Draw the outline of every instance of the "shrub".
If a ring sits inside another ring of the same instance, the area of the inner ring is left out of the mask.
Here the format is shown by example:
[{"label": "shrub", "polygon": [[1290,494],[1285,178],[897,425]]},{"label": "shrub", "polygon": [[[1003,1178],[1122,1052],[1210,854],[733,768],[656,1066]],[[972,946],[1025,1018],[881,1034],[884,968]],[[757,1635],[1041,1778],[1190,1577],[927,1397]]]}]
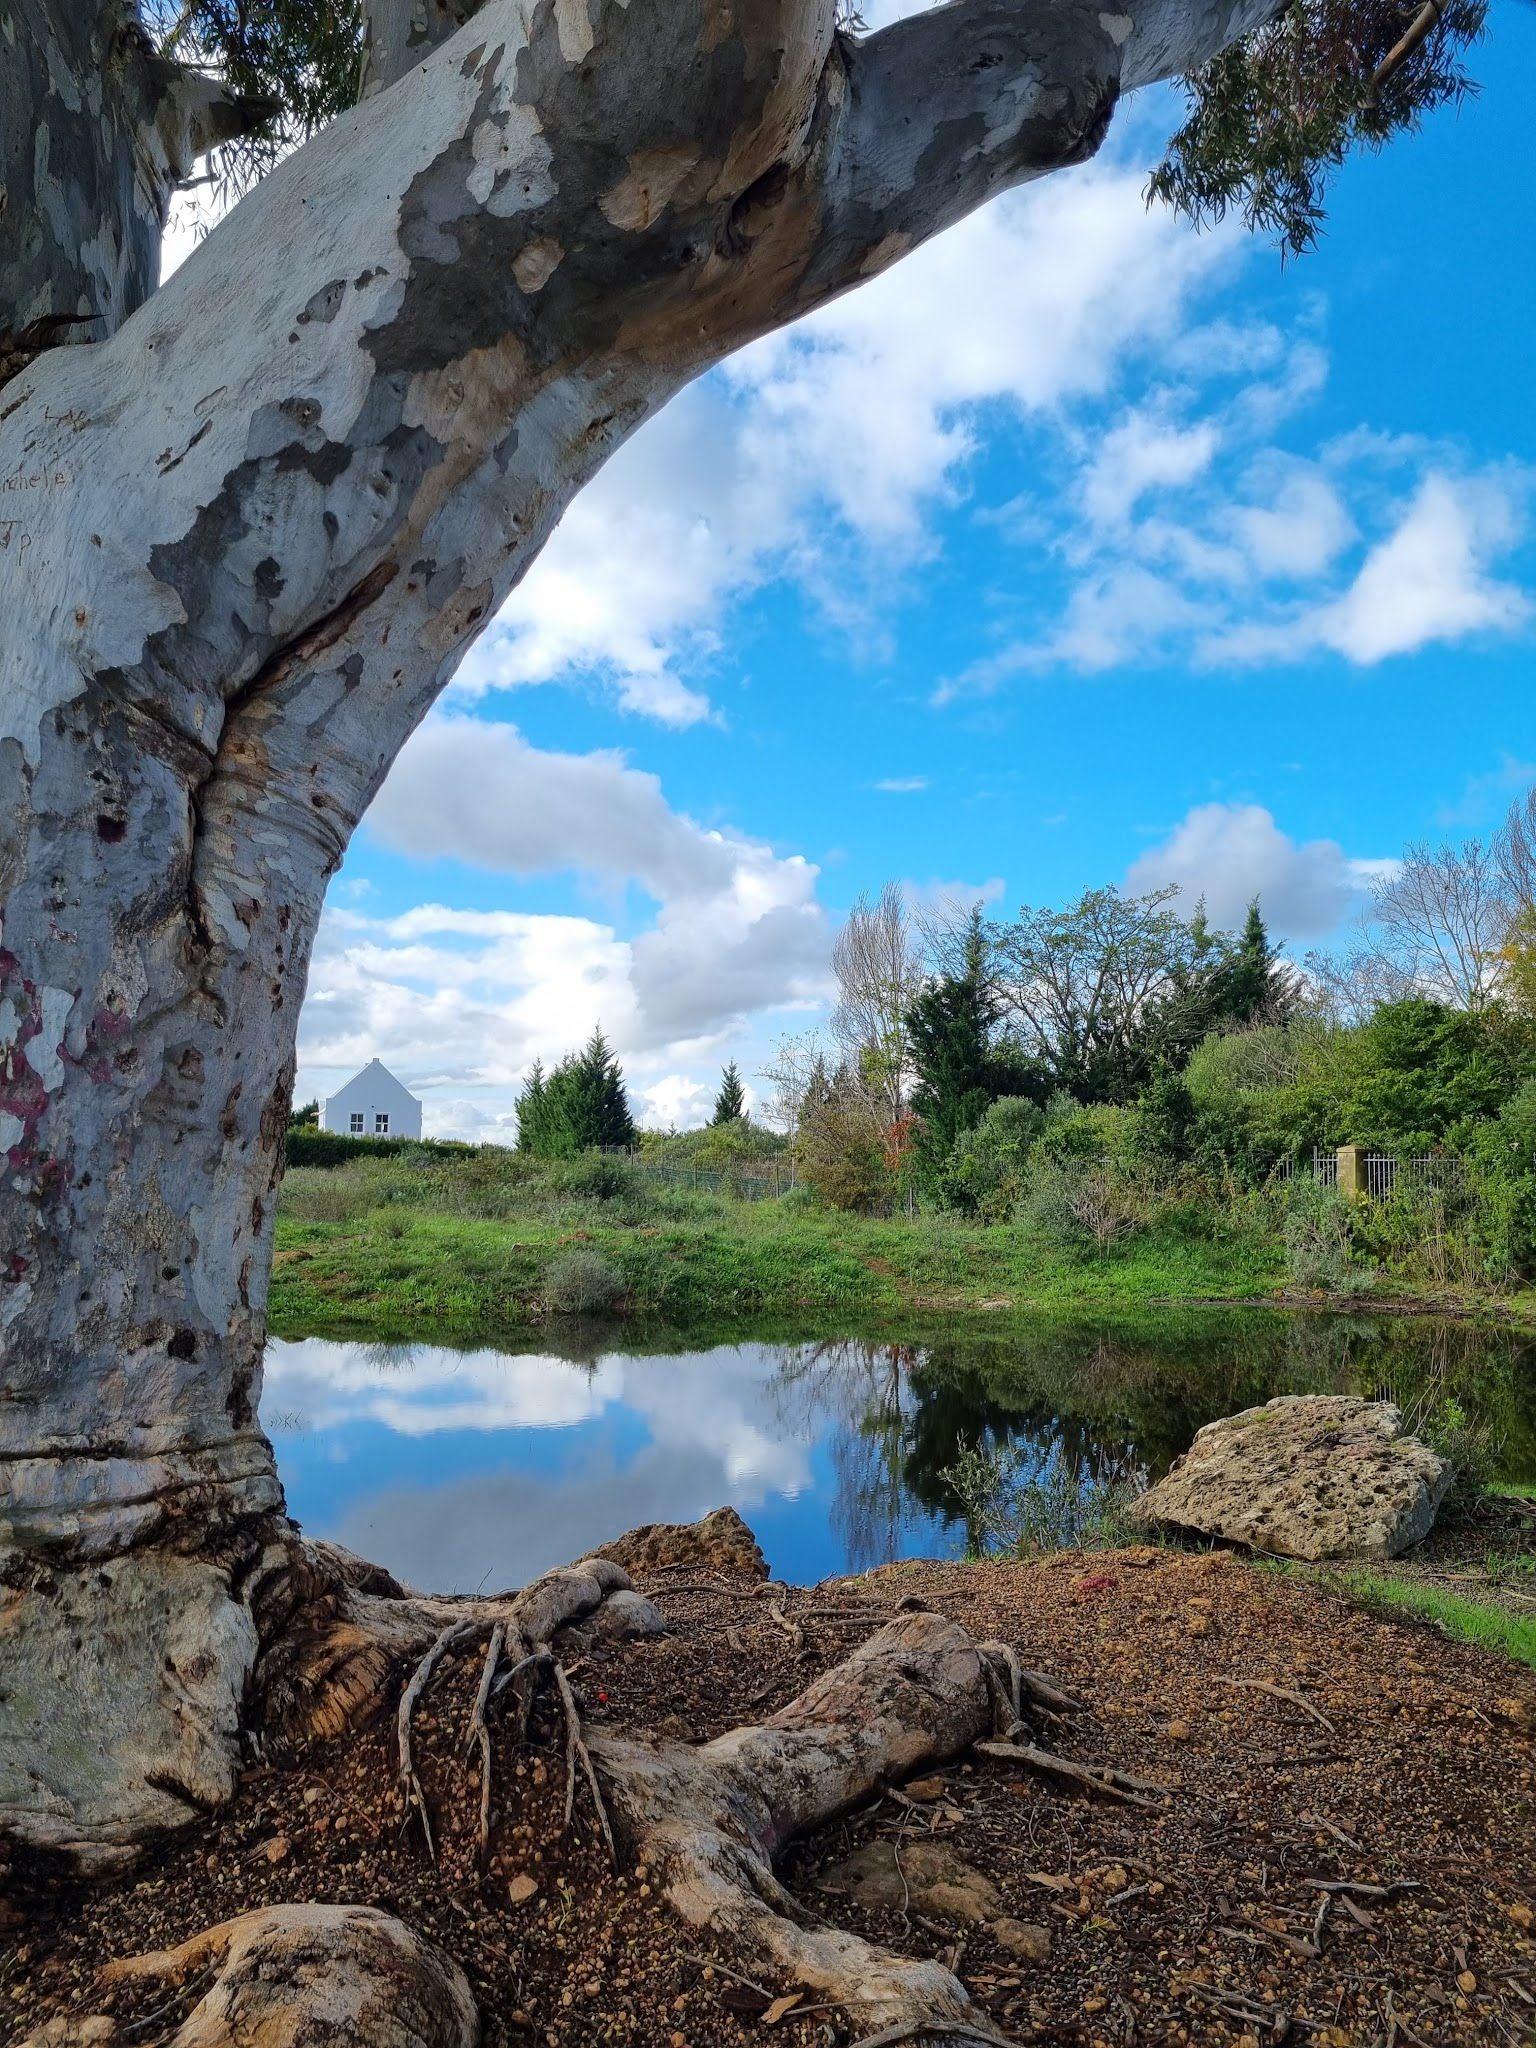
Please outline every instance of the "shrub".
[{"label": "shrub", "polygon": [[362,1160],[395,1156],[407,1152],[429,1156],[440,1151],[463,1154],[470,1149],[443,1141],[426,1141],[401,1137],[357,1138],[308,1126],[289,1125],[285,1137],[286,1162],[289,1168],[306,1167],[333,1168]]},{"label": "shrub", "polygon": [[1125,1107],[1101,1104],[1064,1110],[1056,1097],[1047,1107],[1046,1123],[1037,1148],[1041,1157],[1049,1161],[1087,1160],[1111,1162],[1124,1168],[1135,1163],[1135,1112]]},{"label": "shrub", "polygon": [[1013,1214],[1024,1189],[1028,1151],[1044,1127],[1044,1115],[1036,1104],[1024,1097],[1006,1097],[992,1103],[978,1123],[958,1135],[939,1173],[940,1198],[948,1205],[989,1222],[1005,1221]]},{"label": "shrub", "polygon": [[640,1191],[639,1174],[625,1157],[589,1151],[569,1160],[552,1163],[546,1174],[546,1184],[552,1189],[580,1199],[606,1202],[637,1195]]},{"label": "shrub", "polygon": [[1441,1521],[1464,1521],[1472,1515],[1497,1474],[1502,1446],[1491,1424],[1485,1419],[1472,1417],[1460,1402],[1433,1383],[1410,1400],[1399,1402],[1407,1432],[1428,1444],[1452,1467],[1452,1483],[1439,1511]]},{"label": "shrub", "polygon": [[590,1315],[608,1312],[624,1293],[624,1276],[611,1261],[594,1251],[577,1249],[561,1253],[551,1260],[544,1274],[542,1292],[545,1311],[555,1315]]},{"label": "shrub", "polygon": [[1031,1166],[1018,1217],[1041,1240],[1071,1248],[1091,1244],[1102,1253],[1147,1222],[1151,1204],[1149,1190],[1113,1167],[1088,1157],[1037,1158]]},{"label": "shrub", "polygon": [[963,1445],[955,1463],[939,1475],[958,1501],[967,1526],[969,1549],[979,1557],[1018,1556],[1059,1549],[1111,1548],[1130,1540],[1127,1510],[1138,1489],[1126,1479],[1102,1479],[1081,1468],[1072,1470],[1058,1452],[1041,1469],[1030,1469],[1029,1455],[1017,1445]]},{"label": "shrub", "polygon": [[1320,1184],[1308,1177],[1301,1177],[1286,1192],[1282,1232],[1289,1282],[1303,1289],[1359,1292],[1370,1286],[1375,1275],[1354,1262],[1352,1225],[1348,1205],[1335,1189]]},{"label": "shrub", "polygon": [[1165,1072],[1148,1084],[1136,1106],[1130,1135],[1136,1154],[1150,1165],[1166,1171],[1185,1163],[1191,1154],[1196,1118],[1194,1100],[1182,1076]]}]

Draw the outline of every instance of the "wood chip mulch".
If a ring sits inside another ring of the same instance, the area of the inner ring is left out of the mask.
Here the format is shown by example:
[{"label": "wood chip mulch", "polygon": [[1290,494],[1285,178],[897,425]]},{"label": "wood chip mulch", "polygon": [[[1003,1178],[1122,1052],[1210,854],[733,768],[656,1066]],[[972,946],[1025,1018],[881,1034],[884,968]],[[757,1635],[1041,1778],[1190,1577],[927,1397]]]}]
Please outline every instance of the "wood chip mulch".
[{"label": "wood chip mulch", "polygon": [[[1229,1556],[1143,1549],[982,1566],[909,1564],[787,1595],[780,1620],[746,1580],[642,1573],[676,1630],[571,1667],[585,1719],[695,1741],[773,1712],[912,1594],[954,1616],[978,1639],[1001,1638],[1087,1704],[1039,1739],[1068,1758],[1107,1764],[1168,1789],[1150,1808],[1087,1797],[989,1757],[943,1766],[919,1803],[882,1799],[797,1847],[782,1874],[807,1904],[874,1940],[947,1959],[1010,2039],[1104,2048],[1190,2043],[1240,2048],[1437,2048],[1536,2041],[1536,1679],[1525,1669],[1372,1616]],[[664,2048],[845,2042],[836,2014],[763,2020],[768,1996],[794,1986],[742,1984],[755,1967],[674,1921],[639,1868],[609,1870],[584,1786],[564,1840],[562,1730],[551,1704],[541,1706],[525,1749],[498,1732],[492,1856],[477,1867],[478,1763],[464,1760],[464,1732],[481,1660],[477,1646],[434,1682],[415,1721],[417,1759],[433,1810],[439,1862],[428,1861],[418,1823],[403,1823],[388,1720],[345,1741],[246,1771],[236,1802],[116,1885],[86,1888],[19,1867],[0,1873],[0,2004],[14,2040],[59,2011],[114,2013],[131,2048],[161,2048],[198,1997],[196,1983],[167,2009],[163,1988],[92,1988],[104,1961],[177,1943],[215,1920],[278,1901],[357,1901],[399,1913],[459,1958],[482,2004],[489,2048],[615,2043]],[[902,1847],[932,1834],[992,1879],[1009,1915],[1050,1929],[1049,1958],[1026,1964],[979,1928],[828,1896],[818,1885],[825,1868],[876,1836]]]}]

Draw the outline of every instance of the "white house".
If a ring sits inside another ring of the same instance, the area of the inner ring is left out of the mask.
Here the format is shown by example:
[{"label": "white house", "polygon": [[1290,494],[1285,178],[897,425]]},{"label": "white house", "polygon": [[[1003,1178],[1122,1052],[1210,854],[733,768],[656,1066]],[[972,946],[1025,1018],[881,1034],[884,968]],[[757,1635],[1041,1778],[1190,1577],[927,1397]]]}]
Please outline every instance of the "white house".
[{"label": "white house", "polygon": [[421,1138],[422,1104],[375,1058],[336,1094],[324,1101],[319,1124],[327,1131],[355,1137],[392,1137]]}]

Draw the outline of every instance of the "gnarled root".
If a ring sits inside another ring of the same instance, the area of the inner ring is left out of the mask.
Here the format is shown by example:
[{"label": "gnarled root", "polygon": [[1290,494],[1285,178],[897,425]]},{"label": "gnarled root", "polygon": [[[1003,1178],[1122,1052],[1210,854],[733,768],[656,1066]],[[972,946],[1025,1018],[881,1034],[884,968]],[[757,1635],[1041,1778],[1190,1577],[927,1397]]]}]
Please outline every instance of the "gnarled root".
[{"label": "gnarled root", "polygon": [[[157,2012],[168,2013],[184,1994],[203,1993],[172,2038],[168,2048],[475,2048],[480,2036],[479,2014],[464,1974],[447,1955],[390,1915],[362,1906],[288,1905],[256,1911],[208,1929],[178,1948],[110,1963],[100,1973],[103,1986],[140,1978],[168,1986],[171,1996]],[[106,2015],[52,2022],[19,2048],[113,2048],[118,2030]]]},{"label": "gnarled root", "polygon": [[[435,1853],[427,1801],[415,1768],[412,1747],[412,1715],[443,1655],[467,1640],[489,1636],[489,1644],[471,1716],[467,1749],[479,1745],[482,1763],[479,1840],[482,1856],[488,1846],[493,1752],[486,1716],[504,1648],[517,1659],[507,1677],[510,1682],[545,1667],[553,1672],[565,1718],[567,1779],[565,1826],[571,1824],[578,1761],[588,1780],[611,1859],[616,1854],[603,1799],[582,1734],[579,1713],[563,1665],[553,1656],[552,1639],[585,1623],[606,1640],[660,1633],[665,1625],[655,1608],[634,1591],[624,1570],[609,1560],[597,1557],[551,1571],[488,1613],[485,1603],[472,1603],[478,1611],[449,1622],[435,1636],[420,1659],[402,1695],[397,1712],[398,1771],[408,1808],[419,1814],[429,1854]],[[522,1690],[520,1721],[525,1730],[532,1696],[530,1683]]]},{"label": "gnarled root", "polygon": [[593,1734],[590,1749],[623,1845],[658,1875],[670,1904],[687,1924],[741,1947],[768,1972],[843,2010],[851,2023],[889,2039],[994,2041],[998,2038],[954,1975],[934,1960],[905,1958],[817,1922],[773,1877],[773,1860],[795,1835],[812,1830],[897,1779],[968,1748],[995,1725],[994,1682],[981,1650],[957,1623],[922,1611],[891,1622],[767,1722],[738,1729],[698,1748]]}]

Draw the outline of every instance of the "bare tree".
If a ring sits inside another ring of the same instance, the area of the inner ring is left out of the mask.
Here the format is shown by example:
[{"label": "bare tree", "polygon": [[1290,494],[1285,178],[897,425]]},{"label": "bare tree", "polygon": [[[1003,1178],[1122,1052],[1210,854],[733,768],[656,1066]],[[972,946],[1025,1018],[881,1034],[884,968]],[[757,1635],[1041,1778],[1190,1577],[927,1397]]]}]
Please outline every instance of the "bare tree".
[{"label": "bare tree", "polygon": [[831,1018],[832,1031],[847,1064],[886,1109],[891,1121],[902,1113],[909,1075],[908,1014],[923,985],[924,963],[918,932],[899,884],[886,883],[875,899],[860,893],[833,947],[832,964],[839,994]]},{"label": "bare tree", "polygon": [[1414,993],[1416,985],[1411,972],[1376,947],[1357,946],[1340,955],[1313,950],[1304,957],[1313,1005],[1322,1016],[1335,1025],[1353,1027],[1365,1024],[1382,1004],[1400,1002]]},{"label": "bare tree", "polygon": [[1499,992],[1513,911],[1500,859],[1492,847],[1473,837],[1459,846],[1410,843],[1397,870],[1376,885],[1370,916],[1386,980],[1459,1008],[1475,1011],[1485,1008]]},{"label": "bare tree", "polygon": [[1501,885],[1516,917],[1528,916],[1536,907],[1536,784],[1510,805],[1505,821],[1495,839],[1494,849]]}]

